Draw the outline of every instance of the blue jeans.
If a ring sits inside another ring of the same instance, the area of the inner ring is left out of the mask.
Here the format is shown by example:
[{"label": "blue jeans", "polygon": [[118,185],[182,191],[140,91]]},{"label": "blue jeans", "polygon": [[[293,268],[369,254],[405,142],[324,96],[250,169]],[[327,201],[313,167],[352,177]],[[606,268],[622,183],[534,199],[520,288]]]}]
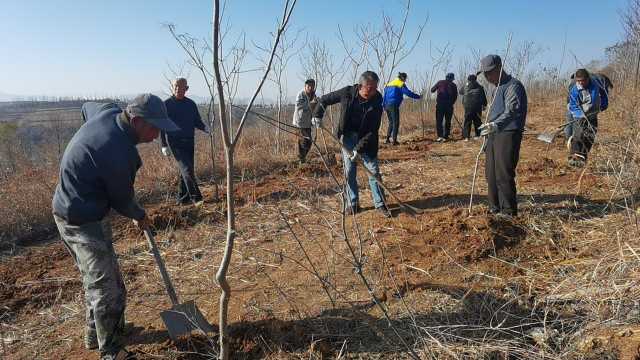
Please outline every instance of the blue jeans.
[{"label": "blue jeans", "polygon": [[[345,177],[347,182],[347,200],[350,206],[357,206],[359,202],[358,186],[357,179],[357,163],[350,160],[349,157],[352,153],[348,153],[342,150]],[[385,203],[383,189],[379,186],[374,177],[369,176],[369,183],[375,208],[382,207]],[[377,157],[373,159],[365,154],[360,154],[361,159],[363,160],[364,166],[372,172],[377,178],[381,180],[381,176]],[[353,149],[359,141],[358,133],[345,133],[342,138],[343,143],[347,149]]]}]

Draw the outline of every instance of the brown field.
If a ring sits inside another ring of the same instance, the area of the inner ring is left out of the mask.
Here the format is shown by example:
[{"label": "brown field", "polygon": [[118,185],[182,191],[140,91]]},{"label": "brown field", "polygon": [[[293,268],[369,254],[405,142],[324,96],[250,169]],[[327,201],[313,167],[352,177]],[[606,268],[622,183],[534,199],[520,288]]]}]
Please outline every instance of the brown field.
[{"label": "brown field", "polygon": [[[407,346],[426,359],[640,359],[640,243],[636,210],[638,169],[637,112],[628,97],[619,96],[602,116],[598,143],[584,172],[566,166],[566,149],[561,138],[549,147],[534,138],[539,131],[562,122],[564,104],[559,101],[532,102],[517,176],[521,214],[513,223],[486,216],[486,189],[481,162],[473,214],[467,216],[470,182],[480,141],[435,143],[431,115],[426,138],[421,135],[419,114],[404,112],[400,147],[381,146],[380,157],[384,181],[400,198],[425,211],[414,218],[402,212],[392,200],[394,218],[385,220],[373,210],[365,177],[360,172],[361,202],[367,211],[347,219],[342,233],[339,189],[328,171],[341,180],[341,164],[326,168],[315,151],[309,165],[295,166],[294,139],[290,138],[281,154],[273,154],[273,132],[257,128],[247,130],[238,161],[236,192],[239,232],[228,277],[233,290],[230,305],[231,341],[235,359],[408,359]],[[82,289],[77,270],[59,240],[44,241],[52,232],[34,232],[20,231],[22,241],[3,256],[0,265],[0,352],[6,359],[95,359],[97,354],[84,350],[82,339],[84,319]],[[150,145],[141,150],[145,164],[138,178],[138,192],[154,222],[161,251],[182,299],[194,299],[210,321],[217,321],[219,290],[214,280],[225,237],[225,203],[214,201],[213,173],[220,178],[220,158],[212,172],[206,139],[200,139],[198,162],[206,200],[202,207],[174,206],[172,194],[175,169]],[[216,334],[197,336],[175,343],[169,339],[158,313],[171,307],[152,257],[141,234],[124,218],[113,216],[116,247],[128,291],[127,320],[134,324],[127,346],[142,359],[208,359],[217,356]],[[50,224],[48,203],[55,176],[54,167],[5,183],[4,200],[15,204],[15,217],[28,218],[31,224]],[[372,289],[371,294],[358,276],[350,247]],[[3,205],[4,224],[18,224]],[[27,185],[32,197],[19,196]],[[454,120],[454,138],[461,138]]]}]

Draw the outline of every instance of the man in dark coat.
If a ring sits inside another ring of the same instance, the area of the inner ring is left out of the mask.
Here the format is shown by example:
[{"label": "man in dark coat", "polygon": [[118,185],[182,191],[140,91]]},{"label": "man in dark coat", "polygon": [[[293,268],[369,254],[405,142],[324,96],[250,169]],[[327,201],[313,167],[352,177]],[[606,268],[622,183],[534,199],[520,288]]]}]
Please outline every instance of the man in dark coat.
[{"label": "man in dark coat", "polygon": [[142,163],[136,145],[156,140],[160,131],[174,131],[178,129],[168,117],[164,103],[155,95],[143,94],[136,97],[124,111],[115,103],[84,103],[82,109],[84,123],[70,141],[61,160],[59,178],[52,202],[53,216],[63,243],[72,256],[80,272],[84,289],[86,313],[85,347],[92,350],[99,349],[101,360],[111,360],[125,358],[128,353],[123,347],[124,316],[126,304],[126,290],[114,249],[109,214],[111,209],[130,219],[141,229],[147,229],[150,223],[145,211],[135,200],[134,186],[136,174]]},{"label": "man in dark coat", "polygon": [[473,124],[475,131],[475,136],[480,137],[480,128],[482,121],[481,117],[483,109],[488,105],[484,89],[477,81],[477,77],[474,73],[467,77],[467,82],[460,92],[465,113],[463,127],[463,137],[467,142],[470,138],[471,127]]},{"label": "man in dark coat", "polygon": [[512,217],[517,216],[517,192],[515,180],[517,164],[519,160],[520,148],[527,115],[527,95],[523,84],[503,70],[501,59],[498,55],[489,55],[481,60],[481,71],[489,83],[496,87],[494,91],[495,95],[489,110],[487,123],[480,127],[482,136],[487,136],[486,143],[486,149],[485,174],[488,186],[489,209],[491,213],[501,216]]},{"label": "man in dark coat", "polygon": [[375,179],[381,180],[378,158],[379,141],[378,136],[383,110],[383,97],[377,89],[379,78],[375,72],[366,71],[360,77],[359,84],[351,85],[327,94],[321,97],[313,113],[312,123],[318,128],[322,128],[322,120],[326,107],[337,103],[341,103],[341,114],[336,134],[348,151],[342,150],[345,177],[347,181],[346,207],[349,212],[354,214],[360,211],[357,178],[357,164],[356,160],[361,159],[364,165],[375,176],[369,176],[369,184],[372,194],[375,208],[385,217],[392,217],[386,205],[383,189]]},{"label": "man in dark coat", "polygon": [[458,90],[456,85],[454,82],[454,73],[447,73],[445,80],[438,81],[431,89],[431,93],[437,92],[436,105],[436,123],[437,137],[436,141],[441,142],[447,141],[450,135],[451,123],[451,119],[453,115],[454,107],[458,94]]},{"label": "man in dark coat", "polygon": [[165,101],[167,112],[169,116],[179,128],[178,132],[162,133],[161,138],[163,155],[168,156],[171,152],[176,160],[179,170],[179,187],[177,201],[180,204],[196,203],[204,200],[196,181],[194,166],[195,130],[196,128],[208,134],[205,124],[202,121],[197,106],[194,101],[185,96],[188,87],[186,78],[178,78],[173,83],[173,95]]}]

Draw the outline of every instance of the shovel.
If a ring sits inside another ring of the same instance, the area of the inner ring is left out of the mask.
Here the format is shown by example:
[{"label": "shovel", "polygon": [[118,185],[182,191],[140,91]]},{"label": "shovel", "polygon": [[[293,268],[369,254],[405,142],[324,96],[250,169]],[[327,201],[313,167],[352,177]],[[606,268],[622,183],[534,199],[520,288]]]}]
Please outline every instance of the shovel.
[{"label": "shovel", "polygon": [[539,140],[550,144],[554,141],[556,136],[566,127],[580,120],[576,119],[563,124],[547,132],[543,132],[538,135],[537,138]]},{"label": "shovel", "polygon": [[167,271],[153,236],[149,229],[145,229],[144,234],[150,246],[168,294],[172,303],[172,307],[170,310],[162,311],[160,315],[168,331],[169,335],[172,340],[176,341],[178,337],[191,334],[192,330],[200,330],[205,333],[217,331],[206,319],[193,301],[188,301],[184,303],[179,303],[178,298]]}]

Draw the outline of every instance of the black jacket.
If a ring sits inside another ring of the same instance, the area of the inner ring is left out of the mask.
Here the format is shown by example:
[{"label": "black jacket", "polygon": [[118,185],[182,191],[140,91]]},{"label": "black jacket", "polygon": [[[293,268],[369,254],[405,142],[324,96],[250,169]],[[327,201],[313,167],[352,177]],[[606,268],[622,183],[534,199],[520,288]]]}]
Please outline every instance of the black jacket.
[{"label": "black jacket", "polygon": [[[358,134],[359,143],[356,147],[360,153],[363,153],[372,158],[376,158],[378,151],[378,133],[381,123],[383,111],[383,98],[379,91],[369,101],[369,106],[364,115],[364,119],[359,127]],[[351,106],[354,101],[358,101],[357,95],[359,86],[355,84],[324,95],[319,99],[318,104],[314,110],[313,117],[323,118],[326,107],[335,104],[340,103],[341,109],[338,126],[335,131],[336,136],[339,138],[343,135],[346,124],[352,119]]]},{"label": "black jacket", "polygon": [[465,111],[469,113],[477,113],[482,112],[483,107],[487,106],[486,94],[483,87],[476,81],[470,81],[460,90],[460,94],[463,96],[462,101]]}]

